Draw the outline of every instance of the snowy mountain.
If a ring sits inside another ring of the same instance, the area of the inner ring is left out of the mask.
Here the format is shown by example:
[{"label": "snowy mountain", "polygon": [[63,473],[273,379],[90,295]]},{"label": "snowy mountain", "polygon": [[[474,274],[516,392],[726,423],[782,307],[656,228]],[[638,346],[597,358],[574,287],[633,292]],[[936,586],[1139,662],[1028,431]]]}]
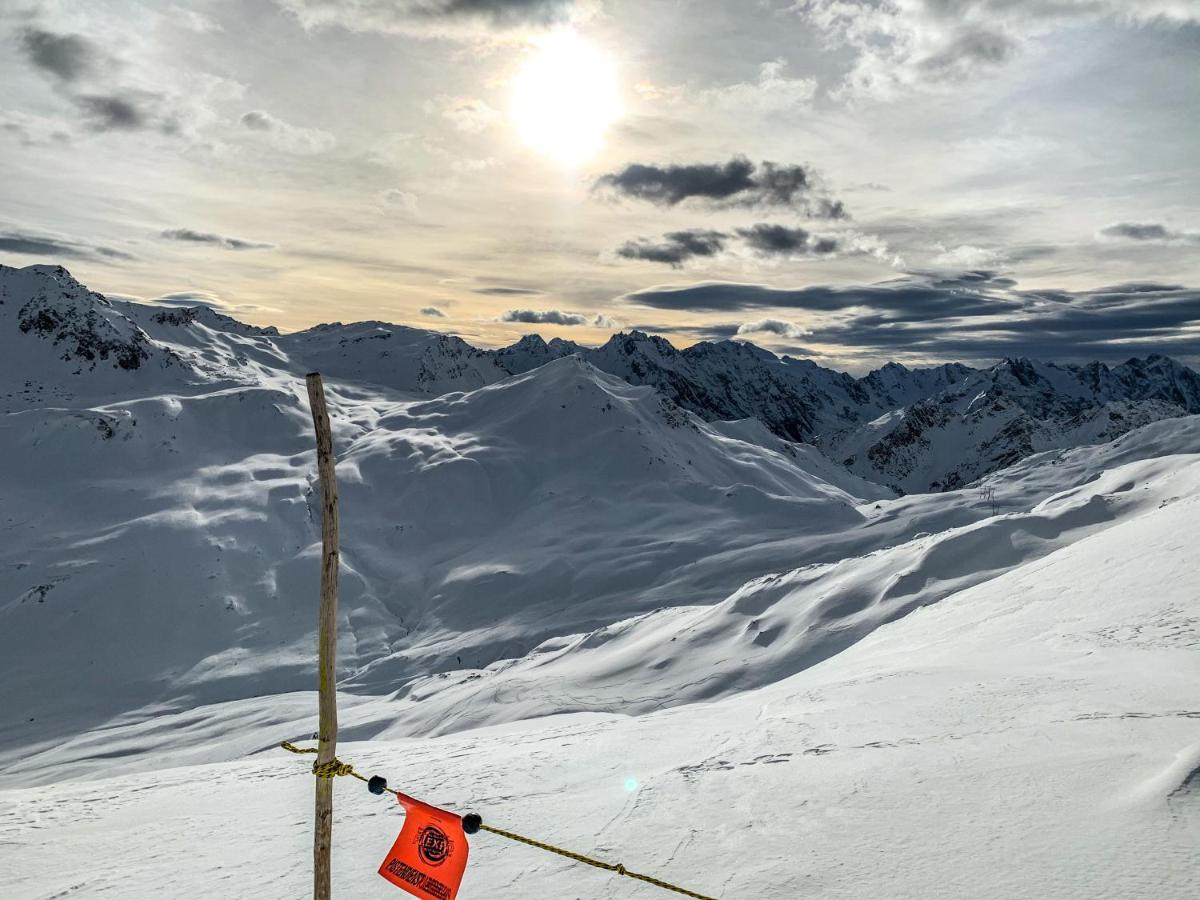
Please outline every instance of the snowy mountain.
[{"label": "snowy mountain", "polygon": [[1081,367],[1008,359],[989,369],[968,374],[950,387],[854,428],[823,435],[818,442],[822,449],[859,475],[905,492],[954,489],[1041,451],[1102,443],[1153,421],[1200,412],[1200,376],[1166,357],[1152,356],[1144,360],[1134,359],[1113,368],[1097,363]]},{"label": "snowy mountain", "polygon": [[[480,350],[452,336],[376,322],[321,326],[291,335],[246,325],[208,309],[171,309],[105,300],[56,267],[0,268],[0,670],[6,701],[0,708],[0,879],[7,899],[79,893],[121,896],[294,895],[305,890],[312,775],[275,745],[313,734],[315,610],[320,534],[313,441],[302,374],[323,370],[334,424],[342,524],[338,663],[342,758],[430,801],[723,896],[965,896],[1194,895],[1194,829],[1200,826],[1192,690],[1200,632],[1188,542],[1200,515],[1200,421],[1194,372],[1158,356],[1109,368],[1006,361],[990,369],[885,367],[860,379],[730,341],[679,349],[637,332],[592,349],[530,336],[504,350]],[[462,897],[657,896],[653,890],[477,835]],[[342,896],[392,896],[374,872],[398,825],[392,810],[359,788],[338,784],[335,880]],[[62,856],[105,859],[82,881]]]},{"label": "snowy mountain", "polygon": [[[234,699],[268,684],[277,693],[309,686],[308,620],[293,613],[317,541],[303,372],[320,366],[330,377],[344,509],[342,677],[365,688],[393,689],[415,674],[484,666],[523,655],[555,636],[594,629],[665,604],[714,602],[760,571],[759,547],[805,534],[816,538],[863,520],[856,504],[891,494],[763,431],[715,429],[649,387],[632,386],[571,355],[503,380],[491,357],[453,338],[373,323],[319,328],[283,337],[218,316],[141,308],[113,320],[148,361],[135,371],[115,364],[98,397],[90,370],[61,365],[55,382],[73,390],[76,403],[39,401],[50,388],[26,396],[0,423],[0,443],[10,469],[0,501],[10,512],[0,563],[5,574],[7,627],[0,629],[0,670],[19,690],[7,712],[49,739],[87,720],[150,704],[190,705]],[[110,310],[102,297],[70,294],[84,323]],[[53,337],[15,331],[5,339],[54,356]],[[54,711],[40,710],[40,693],[54,688],[65,698]],[[77,643],[62,638],[69,629],[90,636],[82,667]],[[419,386],[419,392],[389,390],[388,382]],[[152,360],[170,360],[169,372],[149,369]],[[56,503],[43,502],[48,485],[55,485]],[[457,389],[442,396],[426,396],[446,384]],[[829,480],[805,467],[815,459]]]},{"label": "snowy mountain", "polygon": [[[21,334],[40,336],[79,370],[135,369],[149,363],[232,384],[256,384],[271,373],[319,370],[331,377],[414,395],[437,396],[452,390],[471,391],[572,355],[633,385],[646,385],[709,422],[755,418],[780,437],[813,444],[858,475],[898,491],[948,490],[1043,450],[1103,442],[1151,421],[1200,411],[1200,375],[1164,356],[1132,359],[1122,365],[1065,366],[1013,358],[981,371],[954,363],[915,371],[893,362],[859,379],[801,360],[777,356],[746,342],[701,342],[681,351],[660,337],[634,332],[616,335],[598,349],[532,335],[500,350],[477,349],[456,336],[379,322],[322,325],[290,335],[246,325],[204,307],[163,309],[129,302],[112,302],[87,290],[60,267],[36,266],[18,270],[0,267],[0,295]],[[33,342],[19,340],[6,328],[9,359],[23,359],[20,370],[37,377],[48,362]],[[30,381],[55,386],[54,376]]]}]

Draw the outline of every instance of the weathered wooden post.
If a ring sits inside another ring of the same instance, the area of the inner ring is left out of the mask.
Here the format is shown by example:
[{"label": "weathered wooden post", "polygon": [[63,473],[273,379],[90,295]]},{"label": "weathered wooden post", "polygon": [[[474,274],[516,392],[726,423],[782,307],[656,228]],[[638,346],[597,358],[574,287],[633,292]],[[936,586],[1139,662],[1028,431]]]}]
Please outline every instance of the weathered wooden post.
[{"label": "weathered wooden post", "polygon": [[[322,556],[318,644],[319,696],[318,765],[332,761],[336,754],[337,722],[336,697],[336,659],[337,593],[339,559],[338,502],[331,429],[321,375],[315,372],[305,376],[316,437],[322,516]],[[314,846],[314,900],[331,900],[331,851],[334,778],[320,777],[316,780]]]}]

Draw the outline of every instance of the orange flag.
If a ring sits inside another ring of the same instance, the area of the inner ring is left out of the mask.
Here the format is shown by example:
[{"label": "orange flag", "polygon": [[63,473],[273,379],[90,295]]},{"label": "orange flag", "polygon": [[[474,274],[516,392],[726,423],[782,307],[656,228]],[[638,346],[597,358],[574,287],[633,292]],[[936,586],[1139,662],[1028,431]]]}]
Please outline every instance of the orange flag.
[{"label": "orange flag", "polygon": [[469,850],[461,819],[458,815],[429,805],[402,794],[397,797],[407,812],[401,832],[379,870],[380,875],[398,887],[423,900],[454,900],[466,867]]}]

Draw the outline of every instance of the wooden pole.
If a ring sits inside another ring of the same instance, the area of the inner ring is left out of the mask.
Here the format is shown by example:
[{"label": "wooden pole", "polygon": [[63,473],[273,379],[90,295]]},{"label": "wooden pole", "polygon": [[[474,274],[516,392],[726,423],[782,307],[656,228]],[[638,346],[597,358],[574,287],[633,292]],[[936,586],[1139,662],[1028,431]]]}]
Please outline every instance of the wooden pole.
[{"label": "wooden pole", "polygon": [[[331,429],[321,375],[315,372],[305,375],[316,438],[322,514],[322,556],[318,644],[319,698],[318,763],[332,762],[336,754],[337,722],[336,697],[336,643],[338,570],[339,562],[338,502]],[[331,857],[333,794],[333,778],[316,778],[314,846],[314,900],[328,900],[331,896]]]}]

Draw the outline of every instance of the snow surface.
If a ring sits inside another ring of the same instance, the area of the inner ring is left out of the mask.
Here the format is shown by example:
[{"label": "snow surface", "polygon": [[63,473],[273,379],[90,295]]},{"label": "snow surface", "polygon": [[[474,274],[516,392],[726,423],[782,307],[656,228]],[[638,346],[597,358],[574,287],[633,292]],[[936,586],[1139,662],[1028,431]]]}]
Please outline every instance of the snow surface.
[{"label": "snow surface", "polygon": [[[699,383],[728,365],[746,372],[735,407],[791,381],[858,396],[880,425],[906,418],[877,399],[913,405],[937,390],[943,407],[975,370],[886,368],[858,384],[797,360],[769,362],[740,345],[712,345],[685,356],[640,335],[584,355],[573,345],[529,339],[493,354],[436,333],[372,322],[280,335],[203,310],[161,310],[105,301],[56,267],[0,268],[0,460],[0,528],[0,726],[0,896],[281,897],[308,893],[312,779],[305,760],[277,750],[280,739],[307,740],[315,729],[314,635],[319,527],[303,371],[323,368],[335,421],[343,540],[339,658],[341,758],[433,802],[722,897],[1191,897],[1200,893],[1200,614],[1193,539],[1200,520],[1200,417],[1173,412],[1107,443],[1029,452],[968,488],[900,497],[753,419],[709,422],[683,407],[649,363]],[[659,890],[479,834],[461,897],[660,897]],[[1136,371],[1011,366],[984,379],[1030,407],[1029,383],[1047,403],[1176,403],[1191,389],[1188,376],[1152,360]],[[339,896],[399,897],[374,871],[400,828],[400,809],[344,778],[337,785],[334,880]]]}]

